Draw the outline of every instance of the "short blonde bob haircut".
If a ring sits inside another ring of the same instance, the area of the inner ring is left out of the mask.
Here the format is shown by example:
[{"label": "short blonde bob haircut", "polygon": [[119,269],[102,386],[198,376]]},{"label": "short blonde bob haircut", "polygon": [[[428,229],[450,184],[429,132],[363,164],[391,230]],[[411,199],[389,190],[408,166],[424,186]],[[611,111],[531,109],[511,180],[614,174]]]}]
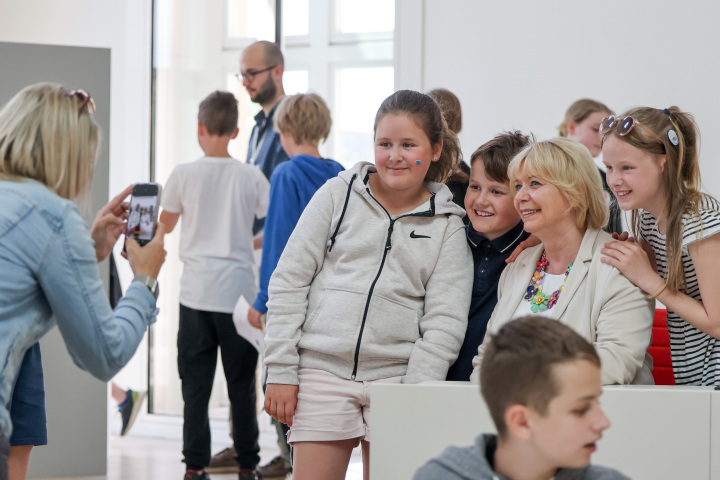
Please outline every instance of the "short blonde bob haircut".
[{"label": "short blonde bob haircut", "polygon": [[604,196],[600,174],[587,148],[580,143],[564,138],[558,137],[550,140],[533,143],[515,155],[508,168],[508,176],[512,186],[521,174],[537,177],[556,186],[570,203],[577,227],[581,229],[601,229],[608,222],[609,212]]},{"label": "short blonde bob haircut", "polygon": [[89,187],[100,142],[100,130],[80,97],[72,94],[59,85],[43,83],[28,86],[13,97],[0,113],[0,178],[10,180],[33,179],[42,183],[64,199],[75,199]]},{"label": "short blonde bob haircut", "polygon": [[318,95],[314,93],[288,95],[280,102],[274,115],[274,124],[277,131],[282,133],[286,132],[291,135],[296,144],[303,145],[317,145],[328,138],[332,124],[331,113],[324,100]]}]

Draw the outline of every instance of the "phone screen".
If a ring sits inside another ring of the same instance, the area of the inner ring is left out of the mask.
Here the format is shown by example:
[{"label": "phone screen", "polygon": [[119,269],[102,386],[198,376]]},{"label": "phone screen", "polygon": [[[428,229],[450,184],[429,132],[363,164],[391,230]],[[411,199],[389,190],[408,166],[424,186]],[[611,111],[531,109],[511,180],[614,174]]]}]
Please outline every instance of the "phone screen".
[{"label": "phone screen", "polygon": [[132,238],[138,241],[142,245],[146,244],[152,239],[158,214],[160,189],[159,185],[155,184],[138,184],[133,188],[133,192],[131,200],[126,233],[127,238]]}]

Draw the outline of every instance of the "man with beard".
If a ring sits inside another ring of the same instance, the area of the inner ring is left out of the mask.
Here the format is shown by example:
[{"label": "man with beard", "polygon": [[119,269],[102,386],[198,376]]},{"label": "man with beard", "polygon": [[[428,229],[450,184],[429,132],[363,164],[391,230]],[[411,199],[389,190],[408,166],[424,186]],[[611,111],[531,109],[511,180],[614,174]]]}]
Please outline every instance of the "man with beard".
[{"label": "man with beard", "polygon": [[[258,41],[244,49],[240,58],[240,70],[237,75],[250,97],[251,101],[260,105],[262,109],[255,117],[256,124],[253,128],[248,149],[247,163],[255,165],[262,171],[269,180],[275,168],[281,163],[289,160],[287,153],[283,150],[278,132],[273,128],[273,116],[277,106],[285,94],[282,83],[284,68],[284,57],[279,47],[274,43],[267,41]],[[272,419],[278,431],[278,444],[281,454],[264,466],[259,467],[257,471],[263,478],[284,477],[291,471],[290,449],[286,442],[288,427]],[[237,471],[238,465],[235,460],[235,448],[231,446],[213,456],[209,466],[204,471],[211,473],[233,473]],[[257,234],[263,229],[264,219],[255,219],[253,233]]]},{"label": "man with beard", "polygon": [[282,83],[282,78],[284,70],[284,60],[282,52],[276,44],[266,41],[258,41],[247,47],[243,52],[240,59],[240,70],[237,75],[250,97],[251,101],[260,104],[263,109],[255,117],[256,124],[253,129],[248,150],[248,163],[258,166],[269,180],[276,166],[289,158],[280,143],[279,133],[273,129],[273,117],[276,107],[281,99],[285,95]]}]

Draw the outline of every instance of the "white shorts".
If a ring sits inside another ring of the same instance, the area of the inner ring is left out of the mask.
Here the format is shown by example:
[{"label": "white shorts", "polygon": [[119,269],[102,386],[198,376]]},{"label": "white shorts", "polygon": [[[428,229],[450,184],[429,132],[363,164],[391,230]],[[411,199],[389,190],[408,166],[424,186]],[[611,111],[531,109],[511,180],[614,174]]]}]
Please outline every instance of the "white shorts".
[{"label": "white shorts", "polygon": [[322,370],[300,367],[298,371],[299,386],[297,407],[293,420],[293,425],[288,434],[288,442],[319,441],[334,441],[359,438],[370,442],[370,385],[374,383],[388,383],[397,384],[401,383],[401,376],[362,382],[351,381]]}]

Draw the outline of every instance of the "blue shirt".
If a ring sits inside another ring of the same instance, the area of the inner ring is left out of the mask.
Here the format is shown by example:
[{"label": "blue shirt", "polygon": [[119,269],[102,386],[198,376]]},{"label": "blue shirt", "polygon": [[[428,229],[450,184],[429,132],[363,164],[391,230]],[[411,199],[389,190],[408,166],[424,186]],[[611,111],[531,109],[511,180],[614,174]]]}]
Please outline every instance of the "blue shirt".
[{"label": "blue shirt", "polygon": [[20,182],[0,181],[0,320],[0,433],[10,436],[11,422],[7,408],[13,381],[18,373],[25,351],[56,324],[75,363],[99,379],[107,381],[130,360],[143,336],[147,326],[156,320],[155,298],[142,283],[133,282],[113,313],[99,275],[94,246],[87,226],[74,203],[58,196],[38,182],[28,180]]},{"label": "blue shirt", "polygon": [[333,160],[317,158],[309,155],[298,155],[292,157],[289,162],[283,163],[277,167],[271,179],[270,200],[263,238],[263,247],[260,271],[260,281],[259,292],[253,307],[261,313],[267,312],[268,286],[270,278],[276,267],[282,253],[303,211],[316,191],[329,179],[334,177],[345,168]]},{"label": "blue shirt", "polygon": [[472,371],[472,359],[477,355],[478,349],[484,338],[490,317],[497,303],[497,288],[501,274],[506,265],[505,261],[511,254],[520,242],[526,239],[530,235],[523,230],[523,224],[521,220],[517,225],[505,234],[494,240],[489,240],[474,230],[470,222],[466,227],[467,238],[472,252],[474,264],[474,277],[472,295],[468,318],[467,332],[457,360],[448,371],[447,380],[458,381],[469,381]]},{"label": "blue shirt", "polygon": [[256,124],[253,128],[248,148],[248,164],[257,150],[254,163],[266,176],[270,180],[276,166],[290,159],[282,147],[279,133],[274,129],[273,118],[277,105],[267,115],[261,110],[255,117]]},{"label": "blue shirt", "polygon": [[[256,124],[253,128],[248,147],[247,163],[255,165],[261,170],[268,180],[270,180],[276,167],[290,159],[280,143],[280,134],[275,129],[273,123],[273,117],[279,103],[278,102],[271,110],[267,117],[262,109],[255,117]],[[256,218],[253,227],[253,234],[257,234],[262,229],[266,218]],[[254,156],[254,163],[252,160]]]}]

